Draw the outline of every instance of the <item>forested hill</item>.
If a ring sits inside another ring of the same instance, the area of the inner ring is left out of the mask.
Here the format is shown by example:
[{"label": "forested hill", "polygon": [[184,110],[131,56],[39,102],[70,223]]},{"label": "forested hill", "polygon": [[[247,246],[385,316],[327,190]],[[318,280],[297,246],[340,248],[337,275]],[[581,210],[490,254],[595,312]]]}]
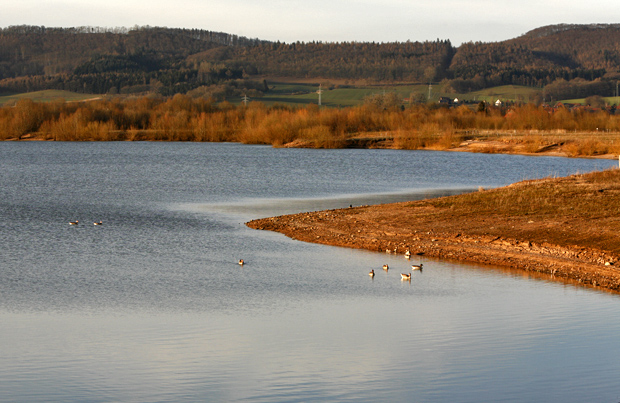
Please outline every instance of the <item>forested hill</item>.
[{"label": "forested hill", "polygon": [[223,97],[240,90],[260,92],[266,90],[262,77],[278,76],[282,77],[336,79],[372,83],[425,82],[445,81],[455,92],[465,92],[495,85],[513,84],[546,87],[549,91],[606,95],[613,95],[616,80],[620,77],[620,24],[598,25],[557,25],[539,28],[511,40],[491,43],[472,42],[456,47],[447,40],[387,43],[350,42],[340,43],[306,42],[285,43],[264,41],[211,31],[149,27],[106,29],[91,27],[69,28],[51,28],[28,26],[9,27],[0,30],[0,92],[21,92],[44,89],[59,89],[91,93],[137,93],[154,92],[164,95],[188,92],[192,95]]}]

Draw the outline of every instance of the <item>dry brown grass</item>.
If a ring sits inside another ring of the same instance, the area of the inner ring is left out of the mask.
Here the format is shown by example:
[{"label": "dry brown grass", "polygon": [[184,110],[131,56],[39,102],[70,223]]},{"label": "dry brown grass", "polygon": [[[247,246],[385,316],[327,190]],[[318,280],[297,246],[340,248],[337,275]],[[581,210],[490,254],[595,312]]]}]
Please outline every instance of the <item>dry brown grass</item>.
[{"label": "dry brown grass", "polygon": [[538,134],[534,135],[525,137],[523,143],[522,141],[524,151],[527,153],[535,153],[539,151],[543,146],[550,144],[542,135]]},{"label": "dry brown grass", "polygon": [[451,197],[429,200],[409,205],[415,210],[423,206],[432,206],[434,210],[429,211],[438,221],[449,220],[456,222],[475,222],[479,225],[470,225],[467,232],[481,234],[493,234],[539,242],[547,242],[559,245],[578,245],[605,249],[620,254],[620,173],[620,169],[611,169],[594,173],[575,175],[564,178],[553,178],[520,182],[506,187]]},{"label": "dry brown grass", "polygon": [[620,153],[620,116],[601,113],[571,112],[562,108],[552,113],[530,104],[507,112],[497,109],[491,109],[484,113],[477,113],[464,106],[455,109],[437,108],[426,105],[416,105],[406,109],[390,108],[386,109],[364,106],[339,109],[331,108],[321,109],[315,105],[299,108],[280,106],[267,107],[259,103],[252,103],[247,107],[237,107],[225,102],[215,105],[206,100],[177,95],[169,99],[136,98],[125,101],[110,101],[102,100],[85,103],[38,103],[26,100],[18,102],[14,107],[0,107],[0,139],[49,138],[59,141],[93,141],[136,140],[177,141],[233,141],[251,144],[267,144],[282,146],[293,142],[320,148],[345,148],[352,137],[372,137],[374,133],[388,139],[382,146],[404,149],[426,149],[443,150],[455,147],[465,139],[488,141],[486,145],[477,144],[476,152],[522,152],[535,153],[552,144],[557,144],[557,149],[569,156],[591,156]]}]

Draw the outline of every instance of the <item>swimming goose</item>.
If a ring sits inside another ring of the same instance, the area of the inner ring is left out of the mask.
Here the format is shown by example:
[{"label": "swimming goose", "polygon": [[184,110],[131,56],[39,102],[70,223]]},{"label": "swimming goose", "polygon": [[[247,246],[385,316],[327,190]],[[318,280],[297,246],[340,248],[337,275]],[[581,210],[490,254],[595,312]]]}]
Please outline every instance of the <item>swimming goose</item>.
[{"label": "swimming goose", "polygon": [[410,273],[406,274],[407,273],[401,273],[401,280],[411,280],[411,275]]},{"label": "swimming goose", "polygon": [[405,257],[408,258],[410,258],[411,254],[411,253],[408,249],[405,253]]},{"label": "swimming goose", "polygon": [[99,222],[95,222],[92,224],[97,226],[98,225],[102,225],[102,221],[100,220]]},{"label": "swimming goose", "polygon": [[244,260],[242,259],[240,259],[238,263],[240,265],[244,265]]},{"label": "swimming goose", "polygon": [[389,268],[388,264],[384,264],[382,268],[384,269],[382,270],[388,271],[389,269]]},{"label": "swimming goose", "polygon": [[423,264],[421,263],[418,265],[412,265],[412,270],[418,270],[422,271],[423,267]]},{"label": "swimming goose", "polygon": [[78,220],[74,221],[69,222],[70,225],[78,225],[79,220],[78,222]]},{"label": "swimming goose", "polygon": [[371,278],[374,277],[375,273],[373,268],[369,273],[369,275]]}]

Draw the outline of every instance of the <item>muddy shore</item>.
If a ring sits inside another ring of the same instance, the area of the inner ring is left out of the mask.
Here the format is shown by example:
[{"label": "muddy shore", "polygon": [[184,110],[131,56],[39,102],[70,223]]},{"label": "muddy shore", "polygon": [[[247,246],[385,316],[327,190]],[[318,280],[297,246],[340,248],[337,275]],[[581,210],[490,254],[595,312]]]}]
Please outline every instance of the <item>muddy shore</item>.
[{"label": "muddy shore", "polygon": [[483,190],[469,194],[416,201],[295,214],[254,220],[245,224],[251,228],[279,232],[296,240],[336,246],[364,249],[377,252],[404,254],[409,249],[415,260],[415,255],[500,266],[547,275],[553,279],[620,293],[620,170],[609,170],[602,173],[578,175],[562,178],[520,182],[503,188]]}]

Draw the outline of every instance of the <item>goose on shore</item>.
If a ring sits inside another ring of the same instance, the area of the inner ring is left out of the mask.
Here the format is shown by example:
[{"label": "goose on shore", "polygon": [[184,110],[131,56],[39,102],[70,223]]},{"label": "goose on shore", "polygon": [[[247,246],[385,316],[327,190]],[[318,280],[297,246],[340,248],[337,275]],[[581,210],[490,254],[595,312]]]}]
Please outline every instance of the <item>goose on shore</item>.
[{"label": "goose on shore", "polygon": [[411,274],[409,273],[401,273],[401,280],[411,280]]},{"label": "goose on shore", "polygon": [[75,221],[73,221],[69,222],[69,225],[78,225],[79,221],[77,220]]},{"label": "goose on shore", "polygon": [[384,264],[382,268],[384,269],[382,270],[388,271],[389,269],[389,268],[388,264]]},{"label": "goose on shore", "polygon": [[420,272],[423,268],[423,264],[421,263],[418,265],[412,265],[412,270],[420,270]]},{"label": "goose on shore", "polygon": [[369,275],[371,278],[375,276],[375,273],[373,268],[369,273]]}]

